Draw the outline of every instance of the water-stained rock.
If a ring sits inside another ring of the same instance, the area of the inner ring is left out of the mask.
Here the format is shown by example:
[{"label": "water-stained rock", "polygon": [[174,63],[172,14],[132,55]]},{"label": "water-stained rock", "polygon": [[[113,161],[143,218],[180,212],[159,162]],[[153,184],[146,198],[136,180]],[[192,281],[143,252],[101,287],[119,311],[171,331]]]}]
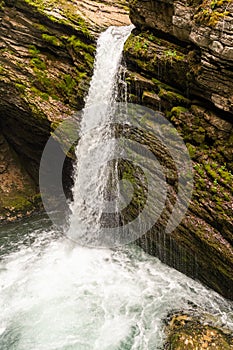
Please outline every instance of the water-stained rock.
[{"label": "water-stained rock", "polygon": [[175,126],[185,142],[193,163],[194,177],[194,189],[192,199],[187,214],[179,226],[169,235],[165,234],[164,226],[166,215],[157,222],[149,233],[139,240],[139,244],[147,251],[159,257],[164,262],[193,277],[198,279],[225,296],[232,299],[233,281],[233,234],[232,208],[233,198],[232,186],[233,178],[233,161],[232,154],[233,138],[232,109],[232,60],[229,48],[233,45],[232,18],[232,1],[188,1],[154,1],[130,1],[130,17],[136,28],[125,44],[125,56],[129,71],[127,77],[129,97],[132,101],[162,112]]}]

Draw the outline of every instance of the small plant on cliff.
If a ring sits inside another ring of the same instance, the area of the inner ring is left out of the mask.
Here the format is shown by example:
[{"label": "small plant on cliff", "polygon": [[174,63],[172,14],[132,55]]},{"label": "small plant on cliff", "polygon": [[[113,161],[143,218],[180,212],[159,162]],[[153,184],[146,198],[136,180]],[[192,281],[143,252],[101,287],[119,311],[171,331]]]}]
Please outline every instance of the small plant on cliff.
[{"label": "small plant on cliff", "polygon": [[167,49],[169,50],[165,50],[163,54],[165,60],[171,62],[173,62],[173,60],[179,61],[177,60],[182,60],[186,57],[182,54],[178,54],[176,50],[174,49]]},{"label": "small plant on cliff", "polygon": [[210,26],[214,26],[218,23],[221,18],[223,18],[229,14],[229,11],[227,11],[227,7],[229,2],[231,2],[231,0],[204,0],[202,4],[198,7],[197,12],[194,17],[194,18],[198,24],[204,24]]}]

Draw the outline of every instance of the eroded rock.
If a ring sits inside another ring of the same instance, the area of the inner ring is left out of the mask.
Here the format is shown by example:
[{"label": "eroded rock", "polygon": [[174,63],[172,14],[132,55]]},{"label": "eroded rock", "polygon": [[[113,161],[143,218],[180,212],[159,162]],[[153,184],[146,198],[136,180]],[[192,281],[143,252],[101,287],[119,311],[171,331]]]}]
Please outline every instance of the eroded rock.
[{"label": "eroded rock", "polygon": [[[233,194],[232,189],[233,175],[233,160],[232,156],[233,136],[232,113],[232,61],[230,56],[226,57],[225,50],[233,45],[232,30],[232,2],[225,1],[210,5],[209,1],[202,2],[164,1],[130,1],[130,17],[136,28],[125,44],[125,57],[129,70],[127,79],[132,101],[163,112],[177,129],[185,142],[193,162],[194,174],[194,189],[191,203],[185,218],[171,235],[165,234],[164,227],[169,208],[155,225],[150,232],[139,240],[139,244],[147,251],[157,256],[166,263],[191,276],[200,280],[226,297],[232,299],[233,283],[233,227],[232,212]],[[165,9],[161,11],[160,5]]]},{"label": "eroded rock", "polygon": [[[233,2],[226,0],[212,3],[208,0],[198,2],[186,1],[155,0],[151,1],[131,1],[130,6],[131,10],[130,14],[132,22],[139,28],[143,29],[150,28],[151,31],[157,32],[160,36],[169,35],[173,41],[177,39],[185,45],[194,44],[193,48],[197,53],[197,58],[196,63],[197,69],[193,70],[192,83],[190,87],[190,93],[206,99],[222,110],[233,113],[232,96],[232,87],[233,83],[232,68],[233,22]],[[179,49],[179,44],[177,50]]]}]

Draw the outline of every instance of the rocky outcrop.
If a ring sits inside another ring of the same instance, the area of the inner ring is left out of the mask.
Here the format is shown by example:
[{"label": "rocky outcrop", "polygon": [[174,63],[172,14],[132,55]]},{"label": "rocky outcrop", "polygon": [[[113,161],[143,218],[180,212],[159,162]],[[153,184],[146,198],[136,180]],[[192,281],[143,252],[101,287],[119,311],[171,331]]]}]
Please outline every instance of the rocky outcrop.
[{"label": "rocky outcrop", "polygon": [[[233,194],[232,190],[233,172],[232,147],[233,143],[232,104],[232,57],[230,53],[233,41],[232,34],[232,3],[228,1],[203,2],[163,1],[130,1],[130,17],[136,28],[125,45],[125,58],[129,69],[127,80],[130,100],[163,112],[177,129],[185,142],[193,162],[194,174],[194,189],[191,203],[187,214],[176,230],[170,235],[166,235],[163,226],[163,219],[146,235],[138,242],[150,253],[159,256],[162,261],[203,282],[225,296],[232,299],[233,281],[233,229],[232,212]],[[157,156],[158,150],[151,144],[153,152]],[[169,207],[166,212],[169,216]]]},{"label": "rocky outcrop", "polygon": [[175,314],[171,316],[166,328],[166,331],[168,335],[167,341],[165,345],[165,350],[180,350],[184,349],[197,350],[211,349],[222,350],[222,349],[229,350],[233,349],[233,339],[232,335],[228,330],[224,329],[217,328],[212,325],[210,325],[208,321],[202,322],[196,317],[191,315],[184,314]]},{"label": "rocky outcrop", "polygon": [[[20,202],[24,211],[24,203],[29,200],[32,204],[31,209],[25,212],[31,212],[33,208],[33,197],[37,198],[39,194],[38,183],[38,170],[43,149],[50,135],[60,122],[64,120],[83,107],[84,97],[88,91],[89,83],[93,68],[96,39],[99,32],[104,28],[112,24],[129,24],[128,9],[123,0],[116,3],[110,1],[98,2],[49,1],[41,0],[34,1],[28,0],[7,0],[1,1],[0,8],[1,31],[0,36],[0,124],[5,146],[1,146],[0,157],[8,159],[18,174],[17,182],[3,168],[1,174],[1,221],[11,217],[15,218],[14,207],[20,212]],[[69,190],[72,181],[71,176],[71,167],[72,159],[66,161],[64,172],[64,182]],[[13,183],[7,187],[4,185],[6,176],[10,184],[12,178]],[[14,197],[20,197],[17,204],[9,199]],[[110,16],[113,10],[114,15]],[[29,187],[27,192],[25,187]]]},{"label": "rocky outcrop", "polygon": [[189,87],[189,93],[206,99],[222,110],[233,113],[233,101],[232,86],[233,82],[232,67],[233,57],[232,40],[233,18],[232,12],[233,8],[232,2],[227,0],[223,1],[177,1],[163,0],[161,1],[131,1],[131,19],[134,24],[142,30],[147,28],[169,38],[173,41],[179,42],[183,46],[191,45],[195,53],[195,62],[191,62],[191,57],[187,58],[192,67],[188,73],[192,76],[186,76]]}]

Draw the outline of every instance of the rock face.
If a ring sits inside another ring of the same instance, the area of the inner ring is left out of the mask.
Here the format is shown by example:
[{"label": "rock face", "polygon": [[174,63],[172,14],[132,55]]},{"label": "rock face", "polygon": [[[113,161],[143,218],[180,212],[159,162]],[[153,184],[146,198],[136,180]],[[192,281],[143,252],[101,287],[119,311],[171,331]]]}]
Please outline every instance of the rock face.
[{"label": "rock face", "polygon": [[176,230],[169,236],[164,233],[163,222],[157,223],[151,231],[140,240],[140,244],[152,254],[159,256],[161,260],[198,279],[228,298],[233,298],[233,231],[232,208],[233,199],[232,184],[233,159],[232,152],[233,141],[232,108],[232,72],[233,65],[231,48],[233,43],[233,4],[229,1],[204,2],[166,1],[132,1],[130,3],[130,17],[136,28],[125,45],[125,58],[129,69],[127,80],[131,101],[162,111],[177,129],[185,142],[193,162],[194,174],[194,189],[191,203],[187,214]]},{"label": "rock face", "polygon": [[164,36],[169,37],[173,40],[179,41],[182,46],[190,44],[195,50],[196,55],[195,66],[192,70],[192,78],[186,81],[191,83],[189,87],[191,93],[199,97],[207,99],[217,107],[228,112],[233,112],[233,96],[232,87],[233,81],[232,68],[233,56],[232,41],[233,19],[233,3],[227,0],[223,1],[182,1],[159,0],[157,1],[131,1],[131,20],[138,28],[143,29],[149,28],[150,30],[159,32]]},{"label": "rock face", "polygon": [[[38,170],[43,149],[50,135],[59,123],[83,108],[84,98],[88,90],[89,83],[93,68],[96,39],[97,34],[105,27],[117,23],[121,25],[129,23],[128,8],[123,0],[116,3],[109,1],[103,3],[97,2],[50,1],[42,0],[33,1],[29,0],[8,0],[0,2],[0,19],[1,23],[0,44],[0,117],[1,137],[4,137],[4,147],[1,146],[0,153],[1,159],[8,158],[10,163],[15,159],[14,166],[17,170],[14,175],[17,180],[6,188],[4,180],[7,176],[6,163],[2,163],[1,180],[1,220],[5,220],[11,216],[15,217],[14,206],[20,211],[20,198],[16,204],[8,199],[20,196],[24,212],[24,202],[30,200],[32,205],[29,213],[33,209],[34,197],[38,198]],[[68,189],[71,184],[71,167],[72,159],[66,161],[64,172],[64,182]],[[109,16],[114,9],[114,16]],[[24,190],[20,187],[25,182]]]},{"label": "rock face", "polygon": [[35,194],[36,193],[35,184],[20,164],[20,161],[17,155],[9,145],[4,136],[0,133],[0,141],[1,153],[0,158],[1,162],[0,167],[0,191],[1,195],[0,202],[0,221],[6,218],[13,220],[17,218],[20,218],[26,214],[30,214],[34,207],[36,207],[37,197]]},{"label": "rock face", "polygon": [[194,349],[199,350],[210,349],[223,350],[221,349],[229,350],[233,349],[233,340],[232,335],[226,330],[217,328],[205,322],[201,323],[199,319],[193,316],[184,314],[174,314],[171,318],[166,330],[167,330],[168,336],[167,342],[165,345],[165,350],[171,350]]}]

